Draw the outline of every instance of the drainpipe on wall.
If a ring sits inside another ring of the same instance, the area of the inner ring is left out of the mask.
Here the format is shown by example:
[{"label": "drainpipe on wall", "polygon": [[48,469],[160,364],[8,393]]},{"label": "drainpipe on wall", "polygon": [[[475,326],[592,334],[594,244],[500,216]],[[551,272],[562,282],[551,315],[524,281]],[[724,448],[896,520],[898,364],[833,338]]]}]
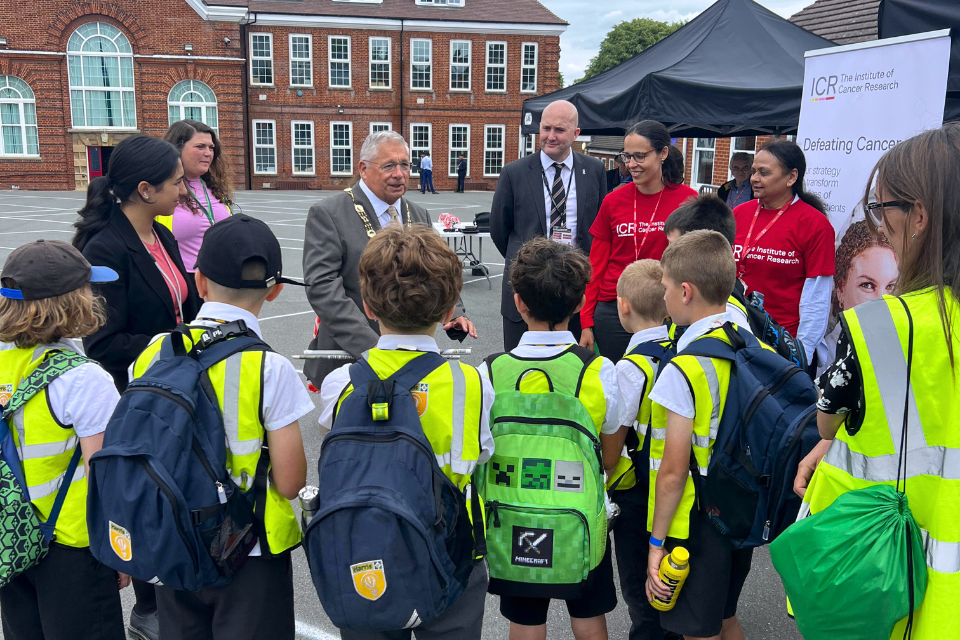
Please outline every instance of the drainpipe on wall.
[{"label": "drainpipe on wall", "polygon": [[240,24],[240,53],[244,61],[243,68],[242,114],[244,131],[241,137],[244,141],[245,171],[245,190],[252,190],[252,177],[253,167],[251,147],[252,142],[250,138],[251,132],[249,114],[249,83],[248,36],[247,25],[256,23],[256,14],[248,14],[254,17]]},{"label": "drainpipe on wall", "polygon": [[400,43],[400,61],[401,65],[400,70],[400,81],[399,85],[400,99],[400,111],[399,132],[402,137],[404,134],[404,71],[405,66],[404,61],[403,45],[404,27],[404,19],[401,18]]}]

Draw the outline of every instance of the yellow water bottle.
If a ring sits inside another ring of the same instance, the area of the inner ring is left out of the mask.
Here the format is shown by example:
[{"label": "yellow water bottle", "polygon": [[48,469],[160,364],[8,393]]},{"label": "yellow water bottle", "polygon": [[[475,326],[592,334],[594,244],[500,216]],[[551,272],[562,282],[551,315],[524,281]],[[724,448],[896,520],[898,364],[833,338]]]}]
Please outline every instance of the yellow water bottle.
[{"label": "yellow water bottle", "polygon": [[684,547],[676,547],[667,555],[662,560],[659,571],[659,579],[671,589],[671,597],[667,600],[662,600],[655,595],[651,603],[654,608],[661,611],[669,611],[675,606],[680,591],[690,571],[689,562],[689,553]]}]

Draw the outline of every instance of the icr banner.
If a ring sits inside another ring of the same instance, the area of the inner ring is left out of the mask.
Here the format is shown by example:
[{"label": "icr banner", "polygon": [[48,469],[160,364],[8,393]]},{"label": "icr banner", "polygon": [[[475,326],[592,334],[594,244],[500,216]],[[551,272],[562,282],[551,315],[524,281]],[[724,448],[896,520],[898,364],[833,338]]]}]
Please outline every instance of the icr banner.
[{"label": "icr banner", "polygon": [[820,196],[827,203],[829,216],[839,239],[853,222],[863,219],[861,201],[870,172],[882,155],[902,141],[921,132],[942,126],[950,50],[949,30],[926,33],[810,51],[805,54],[804,90],[797,139],[805,154],[807,166],[805,184],[807,190]]}]

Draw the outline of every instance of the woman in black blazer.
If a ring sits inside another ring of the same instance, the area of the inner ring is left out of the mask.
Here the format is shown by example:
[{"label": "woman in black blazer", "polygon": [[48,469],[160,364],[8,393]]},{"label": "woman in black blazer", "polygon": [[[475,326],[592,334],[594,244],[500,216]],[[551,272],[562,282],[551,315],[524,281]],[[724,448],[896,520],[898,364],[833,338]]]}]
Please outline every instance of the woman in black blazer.
[{"label": "woman in black blazer", "polygon": [[[100,363],[113,377],[121,393],[128,385],[128,367],[157,334],[171,331],[180,322],[192,322],[199,309],[200,301],[191,279],[187,278],[176,241],[169,230],[155,220],[156,216],[171,215],[185,190],[179,151],[167,142],[139,134],[123,140],[112,153],[107,174],[90,182],[73,243],[89,261],[112,268],[120,277],[114,282],[96,285],[96,290],[105,300],[107,320],[100,330],[83,340],[86,354]],[[136,637],[154,639],[159,634],[153,585],[133,580],[137,601],[131,614],[130,625]]]}]

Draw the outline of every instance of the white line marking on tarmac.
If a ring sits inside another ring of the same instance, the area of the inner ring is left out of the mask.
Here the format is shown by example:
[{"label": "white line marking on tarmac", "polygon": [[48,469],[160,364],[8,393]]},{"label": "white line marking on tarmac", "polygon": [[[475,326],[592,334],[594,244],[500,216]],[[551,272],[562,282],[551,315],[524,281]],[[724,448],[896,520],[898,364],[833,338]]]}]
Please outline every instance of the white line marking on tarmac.
[{"label": "white line marking on tarmac", "polygon": [[0,219],[18,220],[28,222],[45,222],[58,224],[73,225],[73,222],[69,221],[59,221],[46,219],[34,218],[18,216],[0,216]]},{"label": "white line marking on tarmac", "polygon": [[312,625],[296,620],[295,627],[297,637],[306,640],[340,640],[340,634],[332,634]]},{"label": "white line marking on tarmac", "polygon": [[52,233],[67,233],[72,234],[75,232],[70,230],[54,229],[45,229],[43,230],[32,230],[16,231],[0,232],[0,235],[23,234],[29,234]]},{"label": "white line marking on tarmac", "polygon": [[[481,277],[476,279],[464,281],[464,284],[467,284],[477,282],[485,281],[486,279],[485,277]],[[497,278],[499,278],[503,276],[503,274],[497,274],[493,275],[488,276],[491,280]]]},{"label": "white line marking on tarmac", "polygon": [[305,311],[291,313],[272,316],[257,319],[260,323],[269,320],[277,319],[296,316],[315,313],[312,309]]}]

